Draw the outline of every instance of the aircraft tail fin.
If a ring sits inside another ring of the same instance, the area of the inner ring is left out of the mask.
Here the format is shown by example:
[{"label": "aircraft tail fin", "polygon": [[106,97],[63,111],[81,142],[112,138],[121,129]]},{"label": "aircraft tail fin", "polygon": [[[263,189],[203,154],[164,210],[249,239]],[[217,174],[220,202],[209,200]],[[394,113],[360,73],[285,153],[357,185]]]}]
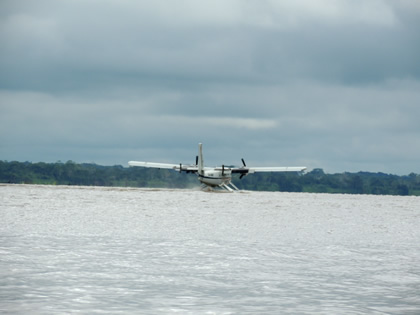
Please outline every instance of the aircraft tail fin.
[{"label": "aircraft tail fin", "polygon": [[198,156],[198,172],[199,174],[203,174],[204,164],[202,149],[202,143],[199,143],[198,145],[199,149]]}]

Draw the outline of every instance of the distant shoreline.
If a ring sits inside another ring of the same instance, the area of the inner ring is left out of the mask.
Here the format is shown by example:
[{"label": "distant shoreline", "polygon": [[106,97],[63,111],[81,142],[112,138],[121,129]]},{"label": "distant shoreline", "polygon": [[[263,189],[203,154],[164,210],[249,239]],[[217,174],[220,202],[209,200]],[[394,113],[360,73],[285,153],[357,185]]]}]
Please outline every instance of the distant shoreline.
[{"label": "distant shoreline", "polygon": [[[186,174],[168,170],[137,168],[127,168],[120,165],[110,166],[103,166],[95,164],[78,164],[73,161],[52,163],[10,162],[0,160],[0,183],[5,184],[65,185],[74,186],[84,186],[141,188],[193,189],[199,186],[196,176],[192,174]],[[243,190],[324,193],[362,194],[385,195],[420,196],[420,175],[412,173],[406,176],[402,176],[380,173],[361,172],[355,173],[326,174],[322,169],[315,169],[303,175],[292,173],[260,173],[247,176],[241,180],[234,177],[233,181],[238,188]]]}]

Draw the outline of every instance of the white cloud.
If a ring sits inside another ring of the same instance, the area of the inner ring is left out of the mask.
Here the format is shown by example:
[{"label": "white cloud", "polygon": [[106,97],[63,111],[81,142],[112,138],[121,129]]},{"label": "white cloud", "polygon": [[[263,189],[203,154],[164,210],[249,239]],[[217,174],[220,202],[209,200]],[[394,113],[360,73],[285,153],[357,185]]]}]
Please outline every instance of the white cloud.
[{"label": "white cloud", "polygon": [[391,26],[395,24],[396,18],[392,8],[387,1],[379,0],[366,1],[360,0],[353,1],[341,0],[320,0],[316,1],[306,0],[299,0],[295,1],[272,1],[273,6],[277,6],[278,10],[283,12],[287,12],[294,16],[296,20],[305,20],[305,18],[332,21],[342,23],[360,23],[373,24],[385,26]]},{"label": "white cloud", "polygon": [[231,128],[235,128],[252,130],[267,129],[271,129],[276,127],[277,123],[275,120],[267,119],[254,119],[250,118],[228,117],[223,116],[215,117],[207,117],[197,116],[193,117],[181,116],[166,116],[161,118],[169,120],[173,120],[177,121],[180,125],[187,124],[192,122],[200,124],[201,126],[206,125],[216,128],[221,127],[228,129]]}]

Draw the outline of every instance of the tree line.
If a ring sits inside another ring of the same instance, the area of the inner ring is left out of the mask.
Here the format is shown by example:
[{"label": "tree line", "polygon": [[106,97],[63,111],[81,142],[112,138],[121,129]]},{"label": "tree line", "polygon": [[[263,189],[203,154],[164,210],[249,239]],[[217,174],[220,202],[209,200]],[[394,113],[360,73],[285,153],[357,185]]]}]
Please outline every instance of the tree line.
[{"label": "tree line", "polygon": [[[0,161],[0,183],[13,183],[65,185],[101,186],[167,188],[191,188],[199,186],[196,175],[176,172],[172,170],[163,170],[136,167],[128,168],[120,165],[110,166],[103,166],[95,164],[78,164],[72,161],[51,163],[12,162]],[[295,173],[258,173],[246,176],[242,179],[234,176],[232,181],[240,189],[266,191],[328,193],[367,194],[384,195],[420,195],[420,175],[412,173],[406,176],[402,176],[380,173],[372,173],[368,172],[327,174],[321,169],[315,169],[302,175]]]}]

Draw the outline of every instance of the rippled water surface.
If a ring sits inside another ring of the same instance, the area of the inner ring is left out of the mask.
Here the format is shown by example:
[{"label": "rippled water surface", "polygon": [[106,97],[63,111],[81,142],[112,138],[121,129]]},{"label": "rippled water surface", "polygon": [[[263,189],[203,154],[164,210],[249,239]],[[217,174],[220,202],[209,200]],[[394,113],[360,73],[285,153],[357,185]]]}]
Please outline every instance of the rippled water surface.
[{"label": "rippled water surface", "polygon": [[0,312],[6,314],[55,314],[70,313],[93,314],[329,314],[420,314],[420,197],[410,197],[251,192],[227,193],[207,193],[199,191],[17,185],[0,185]]}]

